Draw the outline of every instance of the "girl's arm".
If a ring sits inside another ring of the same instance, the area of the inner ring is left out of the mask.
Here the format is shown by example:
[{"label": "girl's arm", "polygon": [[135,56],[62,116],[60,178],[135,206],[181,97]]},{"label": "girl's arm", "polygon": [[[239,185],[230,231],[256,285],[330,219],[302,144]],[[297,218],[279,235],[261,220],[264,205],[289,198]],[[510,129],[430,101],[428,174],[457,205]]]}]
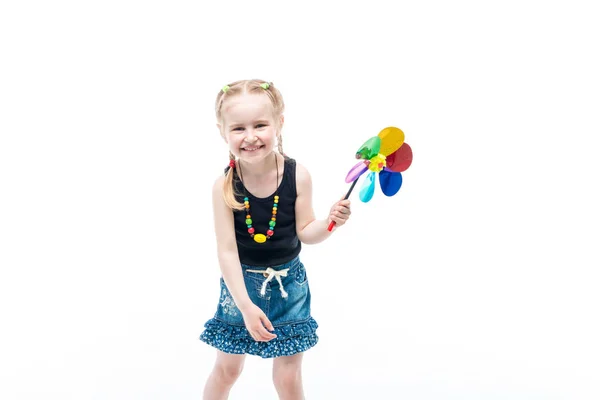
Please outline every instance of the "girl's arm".
[{"label": "girl's arm", "polygon": [[226,285],[230,292],[236,305],[242,312],[252,304],[246,289],[241,268],[235,235],[234,222],[232,210],[227,206],[223,198],[223,185],[225,177],[221,176],[214,183],[212,195],[214,216],[214,228],[217,241],[217,251],[220,268]]},{"label": "girl's arm", "polygon": [[327,229],[331,220],[336,222],[334,230],[345,223],[350,215],[350,201],[342,199],[334,204],[331,208],[330,213],[327,219],[321,219],[317,220],[314,213],[312,201],[312,180],[309,172],[305,167],[297,162],[296,177],[297,196],[295,209],[296,223],[296,229],[299,240],[306,244],[315,244],[323,241],[329,237],[332,233]]},{"label": "girl's arm", "polygon": [[272,333],[274,327],[265,314],[258,306],[253,303],[248,294],[243,277],[236,241],[233,215],[232,211],[226,204],[223,198],[223,185],[225,177],[221,176],[215,183],[213,187],[213,193],[214,227],[217,240],[217,250],[220,268],[226,285],[236,305],[241,312],[247,329],[251,336],[258,341],[268,341],[273,339],[277,336]]}]

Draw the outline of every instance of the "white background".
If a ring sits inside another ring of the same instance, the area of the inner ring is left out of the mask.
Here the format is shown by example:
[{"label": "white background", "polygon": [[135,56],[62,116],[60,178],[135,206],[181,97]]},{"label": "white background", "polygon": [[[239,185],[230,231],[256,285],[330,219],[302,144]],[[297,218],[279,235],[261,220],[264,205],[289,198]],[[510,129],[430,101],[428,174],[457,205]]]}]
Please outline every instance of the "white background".
[{"label": "white background", "polygon": [[[415,155],[399,194],[387,199],[378,188],[371,203],[361,203],[353,191],[353,218],[325,243],[303,248],[321,342],[305,355],[304,376],[307,399],[600,399],[599,257],[598,164],[595,145],[599,135],[598,14],[583,2],[417,2],[390,4],[379,2],[232,2],[152,1],[56,2],[6,1],[0,7],[0,266],[0,398],[8,399],[199,399],[214,359],[214,350],[197,339],[206,320],[214,314],[219,292],[210,198],[211,183],[227,164],[227,149],[215,129],[214,101],[220,87],[236,79],[257,78],[274,81],[287,103],[284,150],[312,171],[316,214],[324,218],[329,208],[349,187],[344,181],[357,147],[388,125],[401,127]],[[275,399],[269,360],[248,357],[245,370],[232,391],[230,399]]]}]

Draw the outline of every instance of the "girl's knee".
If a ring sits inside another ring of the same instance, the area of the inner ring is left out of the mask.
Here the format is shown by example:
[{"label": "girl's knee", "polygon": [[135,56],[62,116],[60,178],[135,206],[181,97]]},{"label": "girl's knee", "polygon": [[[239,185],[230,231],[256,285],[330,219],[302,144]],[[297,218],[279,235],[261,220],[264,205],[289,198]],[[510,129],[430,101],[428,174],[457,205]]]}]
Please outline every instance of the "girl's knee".
[{"label": "girl's knee", "polygon": [[219,359],[215,365],[214,371],[216,375],[220,382],[226,385],[232,385],[238,379],[242,372],[244,364],[243,359],[226,359],[228,360]]},{"label": "girl's knee", "polygon": [[301,385],[301,370],[300,365],[286,365],[284,366],[279,366],[278,368],[274,368],[273,373],[273,381],[276,387],[283,389],[288,388],[294,388]]}]

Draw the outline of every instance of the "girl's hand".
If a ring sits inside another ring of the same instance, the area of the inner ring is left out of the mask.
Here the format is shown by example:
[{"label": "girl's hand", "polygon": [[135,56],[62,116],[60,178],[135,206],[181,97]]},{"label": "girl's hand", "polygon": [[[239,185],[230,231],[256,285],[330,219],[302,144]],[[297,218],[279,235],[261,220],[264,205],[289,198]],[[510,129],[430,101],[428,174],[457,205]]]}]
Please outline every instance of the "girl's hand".
[{"label": "girl's hand", "polygon": [[350,200],[346,200],[342,199],[334,204],[331,208],[329,216],[329,222],[334,221],[337,227],[343,225],[348,219],[351,213],[350,206]]},{"label": "girl's hand", "polygon": [[263,311],[259,307],[252,303],[248,308],[242,311],[242,315],[247,329],[254,340],[267,342],[277,337],[276,335],[267,330],[273,331],[274,329],[271,323]]}]

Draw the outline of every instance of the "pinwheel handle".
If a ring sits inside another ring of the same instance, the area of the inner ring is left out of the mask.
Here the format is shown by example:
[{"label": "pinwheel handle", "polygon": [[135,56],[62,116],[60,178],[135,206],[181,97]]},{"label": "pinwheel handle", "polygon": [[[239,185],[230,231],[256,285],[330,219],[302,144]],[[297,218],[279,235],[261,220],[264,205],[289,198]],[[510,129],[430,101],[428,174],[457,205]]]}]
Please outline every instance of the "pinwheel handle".
[{"label": "pinwheel handle", "polygon": [[[345,194],[344,200],[348,199],[352,191],[358,180],[359,179],[355,179],[352,184],[349,190],[346,195]],[[335,224],[336,224],[335,221],[331,221],[331,222],[328,227],[328,231],[330,231],[331,232]]]},{"label": "pinwheel handle", "polygon": [[335,221],[331,221],[328,227],[328,231],[330,231],[331,232],[335,224],[336,224]]}]

